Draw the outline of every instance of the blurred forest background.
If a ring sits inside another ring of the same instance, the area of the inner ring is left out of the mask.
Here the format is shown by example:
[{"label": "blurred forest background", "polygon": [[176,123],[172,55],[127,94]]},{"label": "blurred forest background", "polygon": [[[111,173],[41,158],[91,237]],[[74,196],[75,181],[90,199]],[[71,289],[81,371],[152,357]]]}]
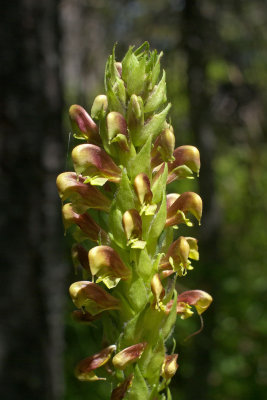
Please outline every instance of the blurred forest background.
[{"label": "blurred forest background", "polygon": [[[98,324],[91,328],[77,326],[69,317],[73,306],[68,298],[68,287],[74,278],[69,253],[68,241],[64,238],[60,214],[60,204],[55,185],[56,175],[70,167],[67,154],[73,143],[70,137],[67,110],[72,103],[79,103],[90,111],[93,98],[104,90],[103,79],[106,59],[117,40],[117,60],[122,56],[130,44],[138,45],[147,40],[153,48],[164,51],[162,66],[166,69],[168,96],[172,104],[171,117],[176,136],[176,144],[194,144],[200,149],[202,164],[199,181],[187,183],[184,187],[199,191],[204,201],[204,215],[201,226],[193,232],[199,239],[201,259],[183,284],[190,289],[200,288],[212,294],[215,301],[204,316],[205,328],[201,334],[185,343],[183,339],[199,327],[199,319],[179,321],[175,332],[180,367],[172,383],[173,398],[178,400],[264,400],[267,392],[267,229],[267,117],[267,0],[234,0],[221,2],[210,0],[14,0],[5,3],[1,13],[0,35],[2,63],[0,67],[1,99],[0,116],[1,138],[1,261],[0,398],[4,400],[107,400],[106,387],[102,382],[87,384],[77,382],[73,376],[73,367],[78,360],[100,349],[100,338]],[[173,183],[170,191],[178,191],[182,186]]]}]

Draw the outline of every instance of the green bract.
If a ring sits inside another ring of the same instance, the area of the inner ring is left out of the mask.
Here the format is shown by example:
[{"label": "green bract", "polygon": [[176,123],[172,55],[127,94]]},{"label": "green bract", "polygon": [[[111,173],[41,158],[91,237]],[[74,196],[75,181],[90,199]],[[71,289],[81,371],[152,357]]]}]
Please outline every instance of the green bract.
[{"label": "green bract", "polygon": [[[178,367],[176,353],[167,354],[166,342],[172,332],[178,314],[183,320],[193,315],[194,307],[200,316],[212,302],[211,296],[201,290],[191,290],[178,294],[176,290],[176,279],[182,279],[193,267],[190,261],[199,259],[197,239],[181,236],[173,242],[173,229],[182,224],[192,226],[192,216],[200,222],[202,211],[202,200],[198,194],[191,192],[167,194],[167,184],[178,179],[191,179],[199,173],[200,161],[198,149],[192,146],[181,146],[176,149],[173,128],[167,118],[171,105],[167,101],[165,71],[159,70],[162,53],[150,52],[148,42],[137,49],[130,47],[123,60],[119,63],[115,58],[115,49],[108,59],[105,72],[105,94],[98,95],[93,102],[91,116],[81,106],[75,105],[70,108],[70,118],[74,136],[82,141],[72,152],[74,171],[60,174],[57,180],[59,194],[63,204],[63,217],[65,228],[73,236],[75,243],[71,252],[76,270],[81,267],[83,271],[82,277],[70,286],[70,294],[77,309],[74,313],[75,321],[83,323],[89,323],[99,317],[103,322],[104,339],[107,347],[81,361],[76,368],[77,378],[84,381],[109,379],[112,385],[111,399],[142,400],[171,399],[169,384]],[[104,377],[99,378],[94,371],[103,366],[110,358],[112,362],[103,372]],[[95,209],[103,216],[94,222]]]}]

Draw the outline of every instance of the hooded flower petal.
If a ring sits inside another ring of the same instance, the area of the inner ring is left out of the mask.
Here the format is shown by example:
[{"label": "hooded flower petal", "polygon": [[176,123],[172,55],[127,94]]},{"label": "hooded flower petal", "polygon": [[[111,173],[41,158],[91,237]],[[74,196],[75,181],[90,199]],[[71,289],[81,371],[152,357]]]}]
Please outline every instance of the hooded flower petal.
[{"label": "hooded flower petal", "polygon": [[165,308],[163,304],[162,303],[162,299],[164,298],[165,294],[165,289],[164,289],[160,279],[159,274],[155,274],[152,279],[151,282],[151,290],[153,294],[155,301],[154,305],[157,310],[164,310]]},{"label": "hooded flower petal", "polygon": [[130,364],[138,360],[141,356],[147,344],[146,342],[142,342],[131,346],[126,348],[115,355],[112,360],[113,365],[118,369],[123,370]]},{"label": "hooded flower petal", "polygon": [[151,163],[152,168],[154,168],[163,162],[173,161],[174,159],[173,155],[175,143],[175,137],[173,132],[173,128],[169,125],[158,137],[155,142],[151,154],[152,158]]},{"label": "hooded flower petal", "polygon": [[73,209],[72,204],[68,203],[62,207],[63,222],[66,230],[67,229],[74,224],[78,225],[82,232],[91,240],[95,242],[106,243],[109,241],[107,233],[97,224],[94,221],[88,213],[80,214],[76,213]]},{"label": "hooded flower petal", "polygon": [[118,386],[113,390],[111,396],[111,400],[122,400],[125,396],[132,383],[134,375],[132,374],[131,374]]},{"label": "hooded flower petal", "polygon": [[93,316],[105,310],[115,309],[119,308],[119,300],[108,293],[102,288],[98,285],[92,282],[88,281],[79,281],[72,284],[69,289],[70,294],[73,302],[77,308],[83,309],[90,313]]},{"label": "hooded flower petal", "polygon": [[177,359],[178,358],[178,354],[172,354],[170,355],[165,355],[165,359],[163,364],[162,367],[162,376],[167,380],[171,379],[175,374],[178,368]]},{"label": "hooded flower petal", "polygon": [[92,356],[86,358],[79,362],[77,366],[76,365],[75,373],[77,378],[82,381],[88,381],[105,380],[105,378],[100,378],[96,375],[94,371],[107,363],[111,357],[112,353],[116,350],[116,346],[115,345],[111,345],[100,352]]},{"label": "hooded flower petal", "polygon": [[128,243],[126,244],[131,245],[132,248],[138,248],[142,249],[145,247],[146,243],[145,241],[142,241],[142,220],[137,210],[133,209],[130,210],[127,210],[123,215],[122,220],[124,231],[127,238]]},{"label": "hooded flower petal", "polygon": [[81,139],[85,139],[90,142],[96,144],[101,144],[101,139],[98,132],[98,127],[89,115],[84,108],[79,105],[72,105],[69,110],[69,115],[72,127],[75,137]]},{"label": "hooded flower petal", "polygon": [[65,172],[57,176],[56,182],[59,194],[62,201],[69,199],[77,212],[83,212],[90,208],[99,209],[105,211],[109,211],[111,201],[95,187],[89,184],[84,183],[85,178],[81,176],[77,176],[75,172]]},{"label": "hooded flower petal", "polygon": [[126,280],[131,277],[131,272],[125,265],[116,251],[112,248],[108,246],[96,246],[89,251],[89,262],[92,275],[96,275],[98,278],[97,282],[103,281],[108,288],[112,288],[116,286],[121,279]]},{"label": "hooded flower petal", "polygon": [[177,225],[181,223],[185,223],[190,226],[193,224],[186,218],[186,214],[189,212],[196,217],[199,223],[202,215],[202,201],[199,195],[193,192],[185,192],[179,196],[173,203],[169,208],[167,206],[167,217],[166,226],[170,226]]},{"label": "hooded flower petal", "polygon": [[123,115],[118,112],[112,111],[107,116],[107,130],[109,142],[110,143],[118,142],[119,145],[122,151],[129,151],[129,143],[128,145],[129,138],[126,121],[123,116]]},{"label": "hooded flower petal", "polygon": [[181,146],[175,149],[173,155],[175,159],[174,161],[168,163],[169,174],[167,182],[168,183],[180,178],[189,177],[192,175],[192,172],[196,172],[198,175],[200,168],[200,157],[199,152],[197,148],[193,146],[185,145],[186,146]]},{"label": "hooded flower petal", "polygon": [[177,302],[183,302],[193,306],[195,306],[196,310],[197,310],[198,314],[202,314],[210,305],[213,300],[211,296],[206,292],[201,290],[189,290],[191,291],[186,291],[178,295]]},{"label": "hooded flower petal", "polygon": [[75,147],[72,152],[72,157],[75,170],[77,174],[81,174],[87,177],[85,182],[89,181],[92,185],[102,185],[108,180],[112,182],[119,183],[121,178],[121,169],[116,165],[108,154],[101,148],[97,146],[89,144],[83,144]]},{"label": "hooded flower petal", "polygon": [[167,254],[161,260],[160,266],[160,270],[165,270],[172,269],[176,272],[181,276],[185,275],[188,269],[192,269],[191,263],[189,259],[190,250],[190,246],[186,238],[181,235],[176,241],[172,243],[168,250]]}]

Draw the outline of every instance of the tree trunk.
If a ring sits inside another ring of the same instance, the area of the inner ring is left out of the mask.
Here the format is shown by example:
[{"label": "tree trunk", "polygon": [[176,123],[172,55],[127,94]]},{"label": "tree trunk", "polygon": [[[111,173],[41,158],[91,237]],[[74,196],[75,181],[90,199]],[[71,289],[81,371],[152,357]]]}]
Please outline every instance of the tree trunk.
[{"label": "tree trunk", "polygon": [[57,173],[62,169],[62,134],[61,127],[62,93],[59,75],[59,41],[58,4],[57,0],[14,0],[6,2],[1,14],[0,34],[2,62],[0,67],[1,97],[0,126],[4,136],[1,141],[1,226],[2,230],[1,251],[1,298],[0,359],[0,398],[7,400],[27,399],[28,400],[57,399],[61,397],[63,386],[62,366],[64,282],[66,268],[63,264],[62,239],[62,232],[55,181]]}]

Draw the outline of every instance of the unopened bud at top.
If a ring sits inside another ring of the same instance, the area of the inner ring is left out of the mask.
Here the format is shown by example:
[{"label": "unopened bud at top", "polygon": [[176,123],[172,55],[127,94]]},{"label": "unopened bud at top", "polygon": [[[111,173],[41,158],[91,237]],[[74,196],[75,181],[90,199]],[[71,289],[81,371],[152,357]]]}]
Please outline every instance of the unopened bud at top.
[{"label": "unopened bud at top", "polygon": [[128,106],[127,113],[127,121],[128,127],[130,131],[131,136],[131,140],[135,146],[137,141],[140,134],[141,128],[143,127],[144,123],[144,107],[142,98],[133,94],[130,99]]},{"label": "unopened bud at top", "polygon": [[107,111],[108,107],[108,100],[106,95],[98,95],[94,100],[91,110],[91,114],[92,118],[99,119],[104,116]]},{"label": "unopened bud at top", "polygon": [[95,144],[101,144],[101,139],[98,132],[98,127],[84,108],[79,105],[72,105],[69,110],[69,114],[72,127],[75,137],[85,139],[89,142]]}]

